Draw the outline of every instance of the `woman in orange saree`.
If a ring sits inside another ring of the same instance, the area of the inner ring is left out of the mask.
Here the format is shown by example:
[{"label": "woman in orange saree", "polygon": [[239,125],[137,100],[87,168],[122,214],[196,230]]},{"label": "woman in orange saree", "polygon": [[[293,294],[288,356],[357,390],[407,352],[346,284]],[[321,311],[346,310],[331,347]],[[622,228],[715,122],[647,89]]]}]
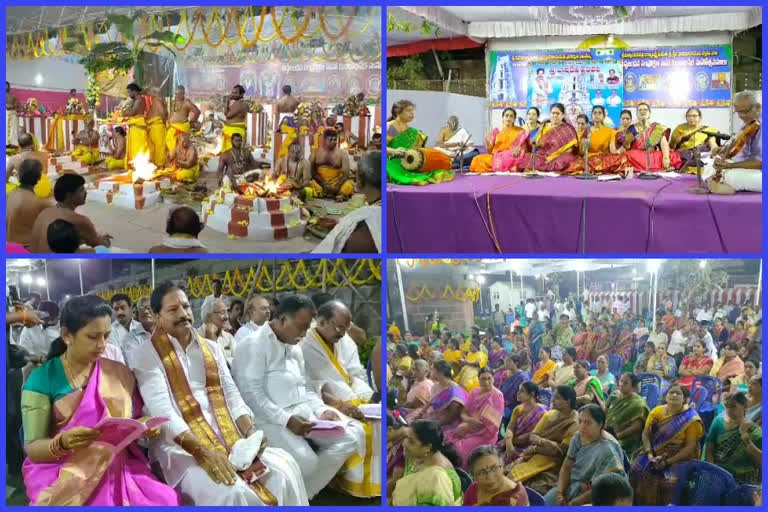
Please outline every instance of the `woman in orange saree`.
[{"label": "woman in orange saree", "polygon": [[515,125],[516,117],[516,111],[511,108],[505,108],[502,113],[503,126],[501,130],[495,128],[486,138],[486,146],[489,150],[489,153],[478,155],[473,158],[470,164],[470,172],[482,173],[495,172],[507,170],[503,165],[502,159],[497,156],[502,152],[507,152],[518,153],[514,156],[522,156],[527,139],[525,130]]},{"label": "woman in orange saree", "polygon": [[541,133],[538,142],[534,143],[532,153],[524,153],[521,164],[513,166],[510,170],[514,171],[533,170],[547,172],[562,172],[567,168],[575,157],[574,152],[577,145],[577,131],[565,119],[565,107],[559,102],[551,106],[550,121],[540,129]]},{"label": "woman in orange saree", "polygon": [[[611,154],[611,144],[617,132],[603,124],[606,116],[604,107],[597,105],[592,108],[592,126],[584,125],[584,133],[580,134],[579,145],[579,158],[574,159],[566,173],[576,175],[584,172],[585,161],[584,157],[585,149],[588,153],[588,172],[596,174],[611,174],[621,172],[627,165],[627,160],[624,155],[616,154]],[[588,121],[587,116],[583,114],[579,116],[580,122],[582,117]],[[590,142],[587,147],[587,140]]]},{"label": "woman in orange saree", "polygon": [[[670,168],[679,169],[683,163],[678,152],[670,150],[669,142],[670,130],[661,124],[650,121],[651,111],[650,106],[643,102],[637,106],[637,114],[638,122],[629,128],[624,142],[625,154],[629,165],[640,171],[645,171],[647,166],[649,171],[663,171]],[[650,162],[647,161],[646,147],[650,147]]]}]

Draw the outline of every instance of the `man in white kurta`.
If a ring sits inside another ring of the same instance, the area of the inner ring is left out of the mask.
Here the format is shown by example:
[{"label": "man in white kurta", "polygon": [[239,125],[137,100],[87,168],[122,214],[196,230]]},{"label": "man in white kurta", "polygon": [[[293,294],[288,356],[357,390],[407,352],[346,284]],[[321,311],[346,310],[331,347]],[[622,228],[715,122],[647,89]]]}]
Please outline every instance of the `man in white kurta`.
[{"label": "man in white kurta", "polygon": [[125,359],[126,353],[123,343],[131,332],[142,330],[141,325],[138,321],[134,320],[131,300],[126,294],[116,294],[110,299],[110,304],[117,319],[112,324],[112,329],[108,338],[109,343],[119,348]]},{"label": "man in white kurta", "polygon": [[231,365],[235,346],[235,337],[224,329],[228,326],[229,319],[227,303],[222,299],[215,299],[207,304],[201,311],[204,322],[197,330],[200,335],[207,339],[214,340],[222,347],[227,363]]},{"label": "man in white kurta", "polygon": [[[246,402],[255,413],[258,426],[265,431],[271,443],[284,449],[294,457],[301,468],[308,494],[312,498],[328,484],[351,457],[358,453],[364,453],[365,435],[361,424],[342,415],[336,410],[325,405],[306,380],[303,353],[297,345],[306,333],[314,314],[314,306],[308,298],[293,294],[281,301],[274,319],[237,345],[233,365],[233,376]],[[317,419],[326,420],[339,420],[345,423],[344,435],[323,439],[313,439],[314,450],[306,438]]]},{"label": "man in white kurta", "polygon": [[234,336],[235,344],[246,339],[251,334],[255,332],[270,320],[271,313],[270,304],[263,296],[258,295],[251,298],[248,302],[245,313],[248,315],[249,321],[238,329]]},{"label": "man in white kurta", "polygon": [[131,330],[122,342],[126,365],[132,369],[136,366],[133,360],[133,352],[140,346],[150,341],[152,331],[154,330],[155,322],[151,309],[149,297],[146,296],[139,299],[136,303],[137,316],[141,328],[135,328]]},{"label": "man in white kurta", "polygon": [[[150,442],[150,457],[161,467],[166,483],[179,491],[185,502],[200,506],[265,505],[264,499],[239,475],[231,476],[233,469],[226,455],[199,438],[194,432],[200,430],[200,423],[206,424],[204,429],[213,432],[219,444],[228,436],[220,427],[221,408],[215,409],[214,400],[223,395],[227,415],[236,421],[237,437],[248,437],[256,433],[251,411],[244,402],[229,372],[221,346],[200,336],[192,328],[193,315],[185,293],[171,283],[163,283],[152,293],[152,305],[158,324],[150,341],[137,347],[133,355],[136,365],[134,370],[145,406],[150,416],[169,418],[170,422],[163,426],[161,435]],[[270,471],[256,482],[258,486],[266,488],[279,505],[309,505],[299,467],[295,460],[282,449],[268,447],[258,457]],[[191,396],[185,394],[187,406],[184,412],[178,405],[179,388],[188,387]],[[202,415],[192,426],[185,419],[198,404]],[[166,365],[170,359],[181,368],[172,374]],[[219,383],[215,388],[211,386],[212,379]],[[227,430],[233,425],[230,419]]]},{"label": "man in white kurta", "polygon": [[366,449],[357,464],[347,464],[346,470],[337,481],[338,488],[358,497],[381,496],[381,473],[380,469],[381,453],[381,421],[374,419],[365,419],[357,406],[368,403],[373,395],[373,391],[367,382],[365,371],[360,362],[357,345],[345,332],[351,324],[351,314],[346,306],[338,301],[329,301],[318,308],[316,325],[310,330],[300,344],[306,364],[307,375],[313,388],[317,390],[324,402],[363,422],[366,435]]}]

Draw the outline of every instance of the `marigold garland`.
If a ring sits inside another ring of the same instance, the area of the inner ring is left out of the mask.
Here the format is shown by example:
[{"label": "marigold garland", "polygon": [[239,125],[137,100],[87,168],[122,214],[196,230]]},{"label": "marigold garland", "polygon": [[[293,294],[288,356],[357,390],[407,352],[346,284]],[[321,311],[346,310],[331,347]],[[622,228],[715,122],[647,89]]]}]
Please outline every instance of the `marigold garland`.
[{"label": "marigold garland", "polygon": [[353,19],[352,15],[348,17],[346,22],[339,33],[334,35],[329,32],[326,25],[325,18],[325,7],[321,7],[319,15],[319,24],[325,36],[332,41],[336,41],[346,35],[351,25]]},{"label": "marigold garland", "polygon": [[454,289],[450,284],[446,284],[440,295],[440,288],[436,287],[432,289],[425,284],[411,284],[408,289],[405,296],[408,301],[414,303],[431,300],[433,300],[439,295],[440,300],[448,300],[450,299],[462,302],[468,301],[475,302],[479,301],[480,291],[479,287],[472,288],[467,286],[463,291],[460,286]]},{"label": "marigold garland", "polygon": [[287,39],[282,33],[282,27],[277,24],[274,12],[274,8],[271,12],[275,33],[279,37],[283,44],[290,45],[294,44],[299,41],[306,30],[309,24],[314,7],[307,7],[304,17],[304,21],[301,27],[293,37]]},{"label": "marigold garland", "polygon": [[[239,269],[227,271],[222,275],[218,274],[189,277],[186,284],[186,292],[189,298],[203,298],[213,293],[212,283],[214,279],[221,279],[223,294],[239,298],[246,297],[252,288],[261,293],[278,292],[290,290],[305,291],[312,288],[333,287],[346,287],[351,283],[356,286],[381,284],[381,260],[368,259],[356,260],[350,267],[346,259],[336,260],[321,260],[314,270],[309,269],[305,260],[283,262],[275,278],[272,274],[270,264],[263,264],[257,276],[257,267],[249,267],[246,275]],[[140,298],[151,294],[152,290],[149,285],[136,286],[100,292],[98,295],[106,300],[116,293],[125,293],[135,302]]]}]

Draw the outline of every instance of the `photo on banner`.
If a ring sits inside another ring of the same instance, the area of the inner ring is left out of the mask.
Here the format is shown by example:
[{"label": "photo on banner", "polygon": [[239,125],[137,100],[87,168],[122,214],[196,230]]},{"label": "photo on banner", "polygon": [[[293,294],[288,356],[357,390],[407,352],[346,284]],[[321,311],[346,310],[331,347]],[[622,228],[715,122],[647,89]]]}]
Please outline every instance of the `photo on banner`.
[{"label": "photo on banner", "polygon": [[6,443],[6,498],[8,505],[165,506],[376,506],[381,504],[382,431],[381,384],[381,260],[371,259],[10,259],[6,261],[6,336],[8,343]]},{"label": "photo on banner", "polygon": [[[396,6],[387,9],[387,245],[391,254],[525,254],[547,253],[570,254],[758,254],[762,246],[761,46],[762,8],[747,6],[552,6],[522,8],[498,6]],[[450,232],[434,229],[448,224]]]},{"label": "photo on banner", "polygon": [[387,261],[387,443],[387,498],[390,505],[477,506],[729,506],[762,504],[762,259],[408,259]]},{"label": "photo on banner", "polygon": [[133,253],[381,253],[381,6],[157,6],[125,7],[72,5],[53,10],[41,5],[6,8],[6,178],[8,230],[6,243],[14,250],[33,254],[82,251]]}]

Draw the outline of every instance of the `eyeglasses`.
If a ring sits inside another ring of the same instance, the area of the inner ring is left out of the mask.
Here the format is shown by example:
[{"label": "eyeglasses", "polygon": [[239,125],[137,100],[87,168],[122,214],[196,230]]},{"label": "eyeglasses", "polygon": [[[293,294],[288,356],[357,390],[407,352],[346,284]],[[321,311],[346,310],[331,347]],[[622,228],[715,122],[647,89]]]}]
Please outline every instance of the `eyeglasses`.
[{"label": "eyeglasses", "polygon": [[137,304],[137,310],[140,311],[144,311],[146,310],[151,311],[151,305],[143,306],[138,306]]},{"label": "eyeglasses", "polygon": [[501,465],[496,465],[477,471],[473,471],[473,473],[476,478],[481,477],[489,476],[501,470],[503,466]]}]

